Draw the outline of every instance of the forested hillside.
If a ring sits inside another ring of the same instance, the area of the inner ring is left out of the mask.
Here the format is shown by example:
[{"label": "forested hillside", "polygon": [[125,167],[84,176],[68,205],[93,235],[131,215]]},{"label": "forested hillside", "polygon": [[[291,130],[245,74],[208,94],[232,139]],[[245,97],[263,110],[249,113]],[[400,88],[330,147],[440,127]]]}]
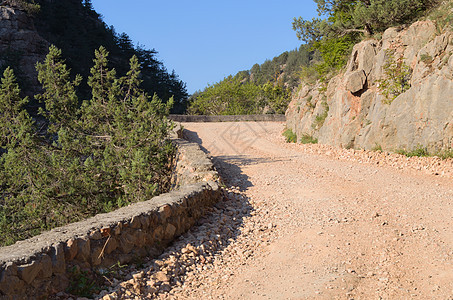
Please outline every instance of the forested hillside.
[{"label": "forested hillside", "polygon": [[240,71],[235,76],[231,75],[219,82],[209,86],[202,91],[197,92],[191,97],[190,102],[189,113],[194,114],[222,114],[226,115],[237,114],[243,114],[284,113],[290,100],[292,91],[299,83],[300,76],[312,63],[316,61],[316,55],[307,45],[303,45],[298,49],[285,52],[271,60],[267,60],[261,64],[256,64],[249,70]]},{"label": "forested hillside", "polygon": [[[147,49],[143,46],[136,46],[126,33],[117,33],[113,26],[108,26],[93,8],[90,0],[61,0],[57,1],[45,0],[3,0],[1,6],[13,8],[17,10],[26,11],[29,23],[26,29],[36,31],[42,39],[41,58],[45,57],[49,45],[53,44],[62,50],[62,54],[66,61],[68,67],[72,69],[74,74],[79,74],[86,78],[89,74],[93,59],[95,50],[102,46],[110,53],[110,65],[121,75],[126,74],[129,59],[136,54],[141,66],[142,78],[142,87],[150,95],[156,94],[166,102],[173,96],[175,103],[173,110],[180,113],[185,110],[186,102],[188,96],[185,83],[179,79],[175,72],[169,72],[162,63],[156,57],[157,51],[153,49]],[[5,46],[5,50],[0,53],[1,71],[10,66],[15,70],[24,89],[31,91],[30,95],[36,92],[36,82],[32,82],[20,69],[23,55],[27,55],[27,49],[9,48]],[[76,92],[83,98],[88,98],[90,93],[87,83],[83,81]],[[31,104],[37,104],[33,100]]]}]

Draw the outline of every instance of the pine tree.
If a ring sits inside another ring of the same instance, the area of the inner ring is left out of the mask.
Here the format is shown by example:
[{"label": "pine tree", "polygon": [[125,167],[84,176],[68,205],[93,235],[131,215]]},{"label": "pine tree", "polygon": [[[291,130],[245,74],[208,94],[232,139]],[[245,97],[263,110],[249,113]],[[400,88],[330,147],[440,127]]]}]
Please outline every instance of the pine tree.
[{"label": "pine tree", "polygon": [[78,74],[73,82],[70,79],[70,70],[68,70],[62,57],[61,50],[52,45],[49,49],[49,53],[43,63],[37,63],[36,68],[38,72],[38,79],[42,86],[44,91],[41,95],[36,95],[36,98],[45,103],[45,110],[41,109],[40,112],[50,122],[48,131],[52,134],[58,133],[59,129],[71,127],[73,122],[77,118],[78,98],[76,94],[76,87],[81,83],[81,78]]},{"label": "pine tree", "polygon": [[28,100],[19,97],[20,91],[11,68],[6,70],[0,88],[0,131],[1,135],[0,184],[0,245],[10,244],[16,240],[26,238],[48,229],[75,221],[131,203],[148,199],[166,189],[168,185],[168,176],[173,148],[167,137],[171,125],[167,118],[170,107],[155,96],[151,100],[140,87],[141,81],[140,64],[136,56],[131,59],[129,73],[117,79],[115,70],[108,68],[107,51],[103,48],[98,49],[88,82],[92,90],[92,97],[79,108],[75,89],[80,81],[79,76],[71,82],[69,71],[61,57],[61,51],[52,46],[45,61],[37,65],[39,79],[43,86],[43,92],[39,97],[45,104],[40,113],[48,120],[47,134],[38,134],[30,117],[23,108]]}]

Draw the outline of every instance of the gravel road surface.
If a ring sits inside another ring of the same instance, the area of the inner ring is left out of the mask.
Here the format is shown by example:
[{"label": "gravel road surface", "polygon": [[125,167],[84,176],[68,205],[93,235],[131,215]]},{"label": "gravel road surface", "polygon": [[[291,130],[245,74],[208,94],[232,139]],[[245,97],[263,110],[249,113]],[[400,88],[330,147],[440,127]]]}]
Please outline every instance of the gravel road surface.
[{"label": "gravel road surface", "polygon": [[200,144],[212,157],[226,184],[226,195],[196,227],[180,238],[159,259],[145,262],[141,268],[133,267],[124,281],[113,282],[111,290],[100,293],[99,298],[108,299],[383,299],[453,299],[453,161],[434,158],[410,158],[388,153],[340,149],[323,145],[306,145],[286,144],[281,134],[284,128],[284,123],[251,122],[247,123],[183,123],[187,138]]}]

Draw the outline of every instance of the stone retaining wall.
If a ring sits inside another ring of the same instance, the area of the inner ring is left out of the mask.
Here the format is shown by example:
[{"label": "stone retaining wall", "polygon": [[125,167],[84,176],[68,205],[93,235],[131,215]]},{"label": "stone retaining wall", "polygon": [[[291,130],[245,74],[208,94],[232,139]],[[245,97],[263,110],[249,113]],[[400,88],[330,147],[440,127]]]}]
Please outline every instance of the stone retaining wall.
[{"label": "stone retaining wall", "polygon": [[223,196],[219,184],[219,177],[210,161],[197,145],[180,139],[173,139],[178,148],[177,161],[175,167],[174,185],[179,187],[177,190],[155,197],[148,201],[134,204],[106,214],[100,214],[86,220],[55,229],[32,238],[7,247],[0,248],[0,299],[26,299],[45,298],[50,294],[66,290],[71,279],[71,271],[75,268],[90,272],[97,272],[104,267],[109,267],[118,262],[124,264],[145,256],[157,257],[171,241],[189,229],[203,213],[205,208],[211,206]]},{"label": "stone retaining wall", "polygon": [[176,122],[236,122],[240,121],[271,122],[286,122],[286,116],[277,114],[265,114],[263,115],[170,115],[170,119]]}]

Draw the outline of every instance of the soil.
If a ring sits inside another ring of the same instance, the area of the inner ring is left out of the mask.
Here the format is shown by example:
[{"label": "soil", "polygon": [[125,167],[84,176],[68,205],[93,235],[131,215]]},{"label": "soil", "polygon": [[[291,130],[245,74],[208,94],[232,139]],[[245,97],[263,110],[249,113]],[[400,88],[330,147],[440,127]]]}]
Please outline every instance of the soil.
[{"label": "soil", "polygon": [[117,283],[111,289],[100,294],[98,298],[161,299],[437,299],[453,299],[453,161],[434,158],[411,158],[389,153],[340,149],[323,145],[286,144],[282,135],[284,123],[243,122],[239,123],[183,123],[187,139],[199,143],[212,157],[226,185],[226,195],[197,226],[176,241],[159,259],[146,262],[142,269],[135,269],[127,281]]}]

